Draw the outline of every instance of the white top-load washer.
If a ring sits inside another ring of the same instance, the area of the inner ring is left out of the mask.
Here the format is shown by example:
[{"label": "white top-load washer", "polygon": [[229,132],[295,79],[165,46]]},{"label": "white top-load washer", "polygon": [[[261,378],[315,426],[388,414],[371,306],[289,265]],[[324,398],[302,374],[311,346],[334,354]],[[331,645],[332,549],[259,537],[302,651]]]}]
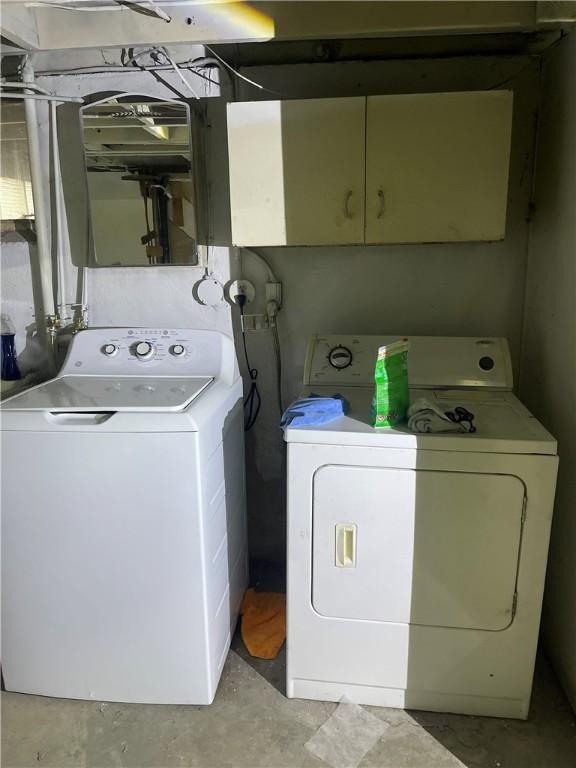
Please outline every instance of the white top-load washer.
[{"label": "white top-load washer", "polygon": [[344,395],[351,407],[347,415],[320,426],[286,428],[288,455],[288,595],[287,696],[336,701],[345,695],[357,703],[484,715],[526,718],[529,707],[558,462],[556,441],[512,393],[512,372],[508,344],[502,339],[411,337],[408,358],[411,399],[426,396],[445,411],[460,405],[475,414],[475,433],[413,434],[406,426],[375,430],[369,421],[377,347],[398,338],[372,336],[315,336],[310,340],[305,368],[305,394]]},{"label": "white top-load washer", "polygon": [[59,376],[2,403],[2,668],[7,690],[73,698],[149,703],[208,704],[214,697],[247,580],[242,386],[232,340],[220,332],[205,330],[130,328],[89,329],[76,335]]}]

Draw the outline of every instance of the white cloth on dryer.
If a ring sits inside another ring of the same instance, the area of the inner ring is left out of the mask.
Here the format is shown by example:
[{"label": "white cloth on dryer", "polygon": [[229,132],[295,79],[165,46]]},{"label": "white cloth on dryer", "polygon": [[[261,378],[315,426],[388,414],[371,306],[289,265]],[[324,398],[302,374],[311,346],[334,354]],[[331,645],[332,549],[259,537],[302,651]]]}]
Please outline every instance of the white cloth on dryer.
[{"label": "white cloth on dryer", "polygon": [[461,423],[453,421],[437,406],[426,398],[419,398],[412,403],[407,412],[408,418],[408,426],[411,431],[418,433],[456,433],[468,431],[465,426]]}]

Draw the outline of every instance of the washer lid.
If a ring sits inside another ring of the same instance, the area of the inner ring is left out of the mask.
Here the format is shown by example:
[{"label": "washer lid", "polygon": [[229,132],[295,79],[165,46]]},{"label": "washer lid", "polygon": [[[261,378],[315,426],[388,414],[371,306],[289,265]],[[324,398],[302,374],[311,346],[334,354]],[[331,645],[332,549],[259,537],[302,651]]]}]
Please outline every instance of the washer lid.
[{"label": "washer lid", "polygon": [[67,375],[54,379],[4,401],[2,405],[2,410],[23,411],[77,412],[118,411],[151,412],[164,411],[180,412],[184,409],[213,381],[213,377],[188,377],[184,378],[168,377],[150,377],[128,376],[120,377]]}]

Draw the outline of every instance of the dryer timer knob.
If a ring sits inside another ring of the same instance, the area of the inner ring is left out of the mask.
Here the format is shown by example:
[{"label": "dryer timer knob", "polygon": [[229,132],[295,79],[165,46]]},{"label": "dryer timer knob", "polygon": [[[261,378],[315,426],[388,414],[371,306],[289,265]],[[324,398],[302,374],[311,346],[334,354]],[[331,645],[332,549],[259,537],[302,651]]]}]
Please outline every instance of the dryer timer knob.
[{"label": "dryer timer knob", "polygon": [[353,358],[352,352],[348,348],[341,345],[338,345],[329,350],[328,357],[328,361],[332,367],[341,370],[348,367],[352,364]]}]

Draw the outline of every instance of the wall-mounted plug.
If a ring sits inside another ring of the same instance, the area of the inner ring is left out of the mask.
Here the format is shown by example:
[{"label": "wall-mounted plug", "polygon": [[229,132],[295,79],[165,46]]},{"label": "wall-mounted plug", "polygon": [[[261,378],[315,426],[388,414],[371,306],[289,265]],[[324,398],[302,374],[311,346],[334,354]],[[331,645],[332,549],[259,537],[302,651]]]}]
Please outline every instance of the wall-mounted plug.
[{"label": "wall-mounted plug", "polygon": [[266,301],[267,305],[271,302],[275,302],[276,306],[276,311],[280,310],[282,303],[282,282],[266,282]]},{"label": "wall-mounted plug", "polygon": [[254,285],[248,280],[241,279],[230,282],[226,287],[226,293],[228,300],[231,304],[236,304],[236,296],[243,295],[246,297],[246,304],[250,303],[254,300],[256,293]]}]

